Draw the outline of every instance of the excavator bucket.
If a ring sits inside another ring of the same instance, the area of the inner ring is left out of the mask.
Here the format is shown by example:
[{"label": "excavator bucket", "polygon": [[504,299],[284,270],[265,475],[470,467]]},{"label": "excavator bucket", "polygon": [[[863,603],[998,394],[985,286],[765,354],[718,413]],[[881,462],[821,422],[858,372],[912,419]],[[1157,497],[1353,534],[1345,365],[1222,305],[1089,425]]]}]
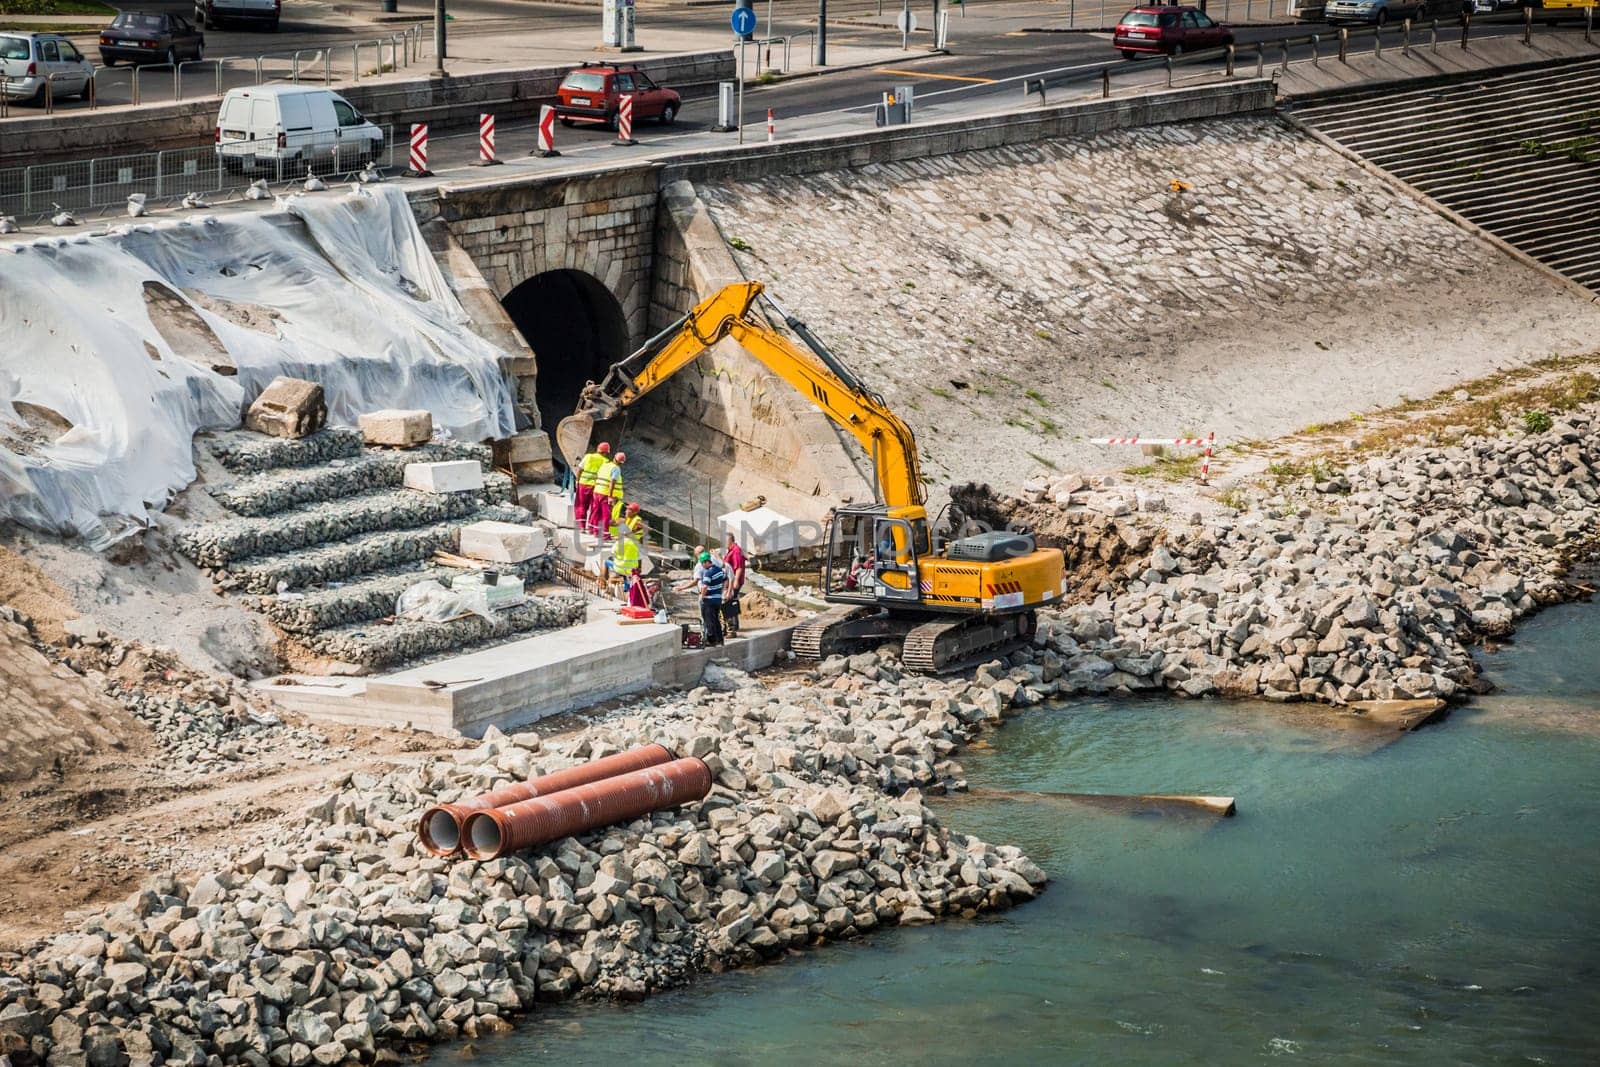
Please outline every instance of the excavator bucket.
[{"label": "excavator bucket", "polygon": [[564,419],[558,424],[555,436],[557,445],[569,469],[576,470],[584,455],[588,452],[595,419],[589,414],[581,411]]}]

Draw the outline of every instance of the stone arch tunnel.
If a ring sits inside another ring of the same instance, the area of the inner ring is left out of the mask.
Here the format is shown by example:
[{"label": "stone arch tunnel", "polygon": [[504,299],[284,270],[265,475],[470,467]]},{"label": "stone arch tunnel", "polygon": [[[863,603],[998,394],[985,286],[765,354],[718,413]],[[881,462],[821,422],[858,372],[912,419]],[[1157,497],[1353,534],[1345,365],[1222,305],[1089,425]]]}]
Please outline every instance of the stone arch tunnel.
[{"label": "stone arch tunnel", "polygon": [[630,351],[630,333],[625,311],[615,295],[596,277],[578,269],[561,268],[543,272],[523,281],[501,299],[507,313],[536,356],[538,365],[537,402],[541,424],[548,429],[574,410],[585,382],[601,380],[609,367]]}]

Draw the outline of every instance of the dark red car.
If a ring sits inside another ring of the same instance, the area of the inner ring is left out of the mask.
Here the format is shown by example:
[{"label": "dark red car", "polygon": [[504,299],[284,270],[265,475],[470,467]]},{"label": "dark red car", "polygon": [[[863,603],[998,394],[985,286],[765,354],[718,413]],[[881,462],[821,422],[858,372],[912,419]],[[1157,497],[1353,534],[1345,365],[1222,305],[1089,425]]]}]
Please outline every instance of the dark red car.
[{"label": "dark red car", "polygon": [[1115,28],[1113,43],[1125,58],[1133,59],[1142,54],[1179,54],[1224,46],[1235,43],[1231,26],[1214,21],[1196,7],[1172,5],[1152,5],[1134,8],[1125,14]]},{"label": "dark red car", "polygon": [[681,97],[676,91],[656,85],[650,77],[636,67],[586,63],[568,73],[558,88],[557,116],[567,127],[577,123],[596,123],[615,130],[621,98],[625,95],[633,95],[633,122],[657,118],[662,124],[672,124],[681,108]]}]

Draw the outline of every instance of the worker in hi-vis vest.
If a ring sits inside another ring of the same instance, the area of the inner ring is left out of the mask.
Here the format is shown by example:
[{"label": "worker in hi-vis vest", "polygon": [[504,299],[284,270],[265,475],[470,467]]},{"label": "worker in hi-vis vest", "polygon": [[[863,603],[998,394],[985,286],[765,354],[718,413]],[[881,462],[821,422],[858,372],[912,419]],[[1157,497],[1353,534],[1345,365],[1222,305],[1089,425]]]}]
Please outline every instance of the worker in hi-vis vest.
[{"label": "worker in hi-vis vest", "polygon": [[588,525],[588,516],[591,508],[594,488],[600,468],[608,461],[611,448],[609,442],[600,442],[596,449],[583,456],[576,472],[576,484],[574,504],[574,515],[575,525],[586,530]]},{"label": "worker in hi-vis vest", "polygon": [[603,463],[597,474],[589,516],[588,528],[590,533],[602,536],[609,536],[613,506],[618,505],[623,495],[622,465],[625,461],[625,453],[618,451],[613,458]]}]

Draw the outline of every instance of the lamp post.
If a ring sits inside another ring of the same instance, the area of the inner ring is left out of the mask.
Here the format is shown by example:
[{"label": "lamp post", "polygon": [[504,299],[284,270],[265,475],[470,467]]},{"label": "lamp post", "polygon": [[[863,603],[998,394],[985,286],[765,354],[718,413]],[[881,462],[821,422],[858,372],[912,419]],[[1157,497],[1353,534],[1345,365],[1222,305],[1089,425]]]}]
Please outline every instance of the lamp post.
[{"label": "lamp post", "polygon": [[434,40],[435,62],[434,68],[430,73],[431,77],[444,78],[446,74],[444,67],[444,61],[446,54],[446,19],[445,0],[434,0]]}]

